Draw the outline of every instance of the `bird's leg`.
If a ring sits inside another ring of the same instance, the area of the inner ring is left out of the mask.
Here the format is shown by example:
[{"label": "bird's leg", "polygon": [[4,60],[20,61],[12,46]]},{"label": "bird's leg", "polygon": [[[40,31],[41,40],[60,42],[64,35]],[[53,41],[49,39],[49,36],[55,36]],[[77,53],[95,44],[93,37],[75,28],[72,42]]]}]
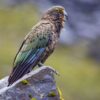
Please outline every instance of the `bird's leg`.
[{"label": "bird's leg", "polygon": [[38,65],[40,67],[44,66],[43,63],[39,62]]}]

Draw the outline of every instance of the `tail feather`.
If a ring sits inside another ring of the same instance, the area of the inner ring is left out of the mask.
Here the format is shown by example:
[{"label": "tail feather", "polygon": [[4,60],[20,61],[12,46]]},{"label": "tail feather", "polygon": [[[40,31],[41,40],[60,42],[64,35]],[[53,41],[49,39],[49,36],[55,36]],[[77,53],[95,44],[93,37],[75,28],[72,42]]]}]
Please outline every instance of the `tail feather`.
[{"label": "tail feather", "polygon": [[42,49],[38,49],[34,55],[32,55],[33,51],[32,51],[25,61],[21,63],[16,65],[11,74],[8,80],[8,86],[12,84],[23,76],[27,73],[30,72],[31,69],[37,65],[40,60],[42,55],[44,54],[45,50],[45,48],[40,48]]}]

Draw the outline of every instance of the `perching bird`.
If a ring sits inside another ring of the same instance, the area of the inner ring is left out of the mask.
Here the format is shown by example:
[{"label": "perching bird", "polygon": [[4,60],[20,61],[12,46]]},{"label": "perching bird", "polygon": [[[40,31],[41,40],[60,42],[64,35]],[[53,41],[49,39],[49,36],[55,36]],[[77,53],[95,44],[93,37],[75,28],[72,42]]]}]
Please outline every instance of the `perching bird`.
[{"label": "perching bird", "polygon": [[51,54],[54,50],[59,37],[60,37],[61,29],[63,28],[66,17],[68,18],[67,14],[62,6],[55,6],[47,10],[47,12],[43,15],[41,19],[32,29],[29,33],[24,39],[20,48],[16,55],[13,63],[13,67],[14,67],[9,77],[8,82],[8,86],[12,84],[19,79],[24,75],[27,73],[29,73],[36,65],[41,66]]}]

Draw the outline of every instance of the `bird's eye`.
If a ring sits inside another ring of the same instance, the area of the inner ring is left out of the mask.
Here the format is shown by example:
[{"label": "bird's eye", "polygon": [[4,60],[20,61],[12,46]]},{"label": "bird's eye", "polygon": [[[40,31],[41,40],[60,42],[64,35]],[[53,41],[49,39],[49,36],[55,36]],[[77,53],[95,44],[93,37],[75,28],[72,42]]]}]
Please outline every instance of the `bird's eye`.
[{"label": "bird's eye", "polygon": [[53,12],[53,15],[57,16],[59,14],[57,12]]},{"label": "bird's eye", "polygon": [[58,15],[63,16],[63,14],[61,13]]},{"label": "bird's eye", "polygon": [[58,16],[60,15],[56,12],[53,12],[52,15],[56,18],[60,17]]}]

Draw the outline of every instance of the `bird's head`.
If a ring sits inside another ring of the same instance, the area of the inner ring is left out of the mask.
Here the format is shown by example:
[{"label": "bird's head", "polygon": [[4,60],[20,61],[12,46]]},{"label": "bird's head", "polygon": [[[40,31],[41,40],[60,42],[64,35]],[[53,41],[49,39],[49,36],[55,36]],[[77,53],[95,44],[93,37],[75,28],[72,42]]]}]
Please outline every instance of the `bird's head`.
[{"label": "bird's head", "polygon": [[42,19],[47,19],[54,22],[62,23],[62,25],[64,21],[65,22],[67,18],[68,20],[68,16],[67,13],[64,8],[65,7],[59,6],[55,6],[47,10],[47,12],[43,15]]},{"label": "bird's head", "polygon": [[67,13],[64,8],[65,7],[59,6],[56,6],[52,7],[49,9],[47,11],[43,16],[42,19],[44,20],[48,20],[54,24],[56,29],[56,32],[59,33],[60,33],[61,29],[64,25],[64,22],[67,21],[65,20],[69,18],[68,17]]}]

